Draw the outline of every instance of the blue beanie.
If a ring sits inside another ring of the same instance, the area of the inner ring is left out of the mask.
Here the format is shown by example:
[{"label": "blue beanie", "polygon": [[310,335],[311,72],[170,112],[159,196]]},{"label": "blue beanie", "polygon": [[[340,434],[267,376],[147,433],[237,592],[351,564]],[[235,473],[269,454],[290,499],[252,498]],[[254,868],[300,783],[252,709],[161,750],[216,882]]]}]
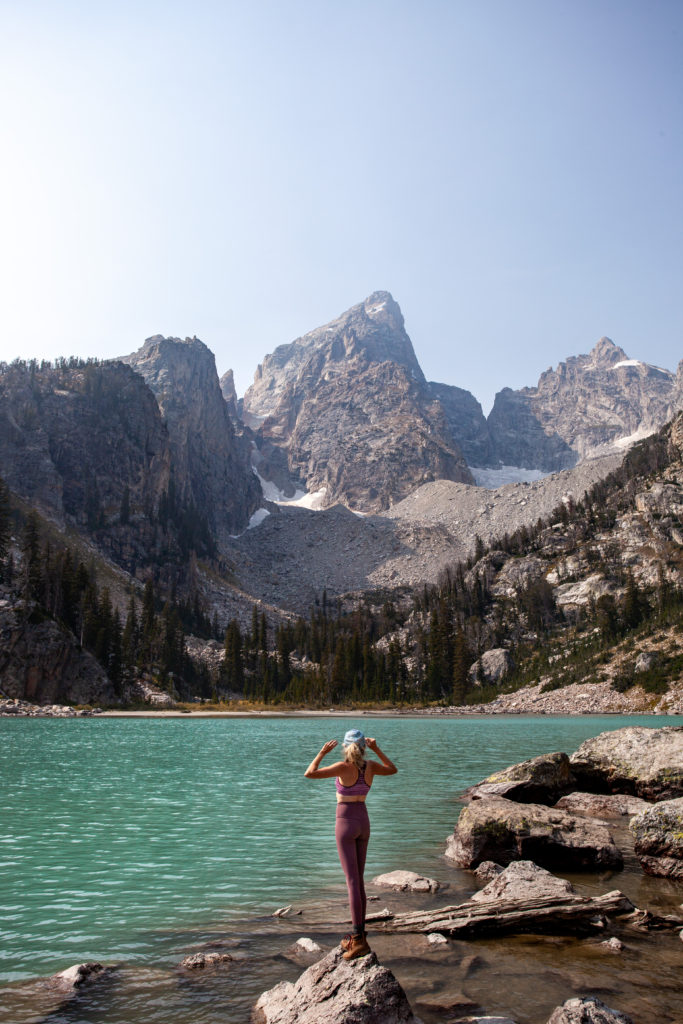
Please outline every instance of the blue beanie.
[{"label": "blue beanie", "polygon": [[347,731],[344,737],[343,743],[346,745],[352,744],[352,743],[364,748],[366,744],[363,732],[357,729],[352,729]]}]

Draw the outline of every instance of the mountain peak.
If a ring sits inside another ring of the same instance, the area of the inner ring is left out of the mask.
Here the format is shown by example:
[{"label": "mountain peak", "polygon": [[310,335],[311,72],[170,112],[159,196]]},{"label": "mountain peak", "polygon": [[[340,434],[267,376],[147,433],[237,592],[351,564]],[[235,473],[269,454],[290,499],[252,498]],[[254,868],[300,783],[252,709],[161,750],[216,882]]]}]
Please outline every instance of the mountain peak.
[{"label": "mountain peak", "polygon": [[608,365],[619,361],[628,359],[627,354],[608,337],[602,336],[591,351],[590,356],[594,362]]}]

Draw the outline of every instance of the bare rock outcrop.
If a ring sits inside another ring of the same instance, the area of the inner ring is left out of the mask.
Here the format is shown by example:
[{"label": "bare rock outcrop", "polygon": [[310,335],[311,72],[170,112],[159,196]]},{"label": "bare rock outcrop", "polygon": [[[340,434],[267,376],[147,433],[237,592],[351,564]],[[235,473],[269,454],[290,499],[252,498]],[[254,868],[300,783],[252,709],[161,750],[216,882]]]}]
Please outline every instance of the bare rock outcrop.
[{"label": "bare rock outcrop", "polygon": [[576,788],[596,792],[616,792],[635,795],[653,801],[665,800],[683,796],[683,727],[667,727],[660,729],[641,727],[628,727],[614,732],[606,732],[584,742],[570,758],[571,769],[576,779]]},{"label": "bare rock outcrop", "polygon": [[95,364],[65,361],[57,366],[13,364],[0,372],[0,473],[12,491],[64,526],[65,521],[90,530],[118,519],[126,490],[131,519],[142,510],[154,507],[169,481],[171,458],[169,439],[153,395],[132,368],[119,363]]},{"label": "bare rock outcrop", "polygon": [[48,705],[65,704],[117,703],[119,699],[112,683],[97,660],[79,645],[71,632],[53,620],[45,618],[37,608],[7,604],[0,608],[0,687],[6,697]]},{"label": "bare rock outcrop", "polygon": [[645,872],[649,874],[683,881],[683,797],[661,802],[633,818],[629,824],[635,838],[635,851]]},{"label": "bare rock outcrop", "polygon": [[578,870],[620,869],[623,865],[623,858],[606,826],[590,819],[579,818],[557,809],[538,804],[521,804],[499,797],[474,800],[463,808],[452,836],[448,837],[445,855],[461,867],[475,868],[484,861],[490,860],[506,865],[515,860],[532,860],[541,866]]},{"label": "bare rock outcrop", "polygon": [[305,971],[295,983],[283,982],[261,995],[252,1012],[252,1024],[417,1024],[405,994],[392,972],[380,965],[374,953],[353,961],[343,960],[341,949],[337,948]]},{"label": "bare rock outcrop", "polygon": [[568,999],[562,1006],[555,1009],[546,1024],[634,1024],[631,1018],[622,1012],[612,1009],[595,997]]},{"label": "bare rock outcrop", "polygon": [[504,769],[491,775],[466,791],[465,797],[471,801],[496,796],[523,803],[554,803],[560,795],[567,793],[573,786],[574,782],[568,755],[559,751],[542,755]]},{"label": "bare rock outcrop", "polygon": [[622,794],[598,794],[578,792],[573,792],[562,797],[558,800],[555,806],[572,814],[577,814],[602,819],[617,819],[621,817],[639,814],[648,809],[650,804],[641,798]]},{"label": "bare rock outcrop", "polygon": [[608,338],[602,337],[589,354],[572,357],[543,373],[536,387],[528,387],[515,391],[507,388],[498,394],[488,420],[489,435],[495,458],[502,464],[551,471],[567,468],[608,445],[638,433],[641,437],[661,427],[673,414],[676,395],[676,377],[668,371],[629,357]]},{"label": "bare rock outcrop", "polygon": [[173,455],[175,486],[184,502],[196,506],[220,539],[225,540],[232,534],[244,529],[261,500],[260,486],[251,469],[249,444],[237,437],[219,383],[213,353],[198,339],[165,338],[157,335],[147,339],[141,349],[124,360],[142,376],[153,393],[167,427]]},{"label": "bare rock outcrop", "polygon": [[442,479],[474,483],[462,453],[455,440],[441,404],[429,390],[404,327],[401,310],[388,292],[376,292],[334,320],[266,356],[243,400],[243,418],[256,432],[260,458],[258,469],[267,480],[272,469],[283,475],[274,450],[286,452],[289,472],[312,492],[325,492],[321,499],[324,508],[340,502],[363,512],[384,510],[426,482]]},{"label": "bare rock outcrop", "polygon": [[484,652],[481,656],[471,667],[468,674],[468,681],[473,685],[499,685],[512,668],[513,662],[509,650],[502,648],[494,648]]}]

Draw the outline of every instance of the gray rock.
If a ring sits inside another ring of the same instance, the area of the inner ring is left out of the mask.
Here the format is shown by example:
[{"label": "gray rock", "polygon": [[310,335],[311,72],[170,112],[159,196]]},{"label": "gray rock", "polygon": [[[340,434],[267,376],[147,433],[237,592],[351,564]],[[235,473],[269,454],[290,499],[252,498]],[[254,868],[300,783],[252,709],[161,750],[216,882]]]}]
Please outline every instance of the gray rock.
[{"label": "gray rock", "polygon": [[577,781],[577,787],[598,792],[618,792],[635,795],[650,800],[664,800],[683,796],[683,727],[667,727],[660,729],[641,727],[628,727],[614,732],[606,732],[584,742],[570,758],[571,769]]},{"label": "gray rock", "polygon": [[630,816],[642,813],[651,806],[648,802],[638,797],[621,794],[600,794],[574,792],[560,798],[554,806],[570,813],[584,815],[601,819],[617,819],[624,816]]},{"label": "gray rock", "polygon": [[661,802],[633,818],[629,824],[635,838],[635,851],[643,868],[648,874],[677,879],[683,879],[683,797]]},{"label": "gray rock", "polygon": [[425,892],[437,892],[441,884],[436,880],[423,876],[411,871],[396,870],[374,877],[371,884],[396,891]]},{"label": "gray rock", "polygon": [[474,868],[488,859],[506,865],[515,860],[530,860],[545,867],[578,870],[591,870],[623,867],[623,858],[606,826],[590,819],[580,818],[557,809],[538,804],[521,804],[499,797],[473,801],[462,810],[453,835],[448,837],[445,855],[461,867]]},{"label": "gray rock", "polygon": [[595,997],[568,999],[562,1006],[555,1009],[548,1020],[547,1024],[633,1024],[632,1019],[625,1014],[610,1008]]},{"label": "gray rock", "polygon": [[305,971],[295,983],[283,982],[261,995],[252,1012],[252,1024],[418,1024],[403,990],[389,969],[379,965],[375,953],[352,961],[344,961],[340,948],[336,949]]},{"label": "gray rock", "polygon": [[657,657],[655,653],[650,651],[644,651],[639,654],[634,664],[634,671],[637,673],[646,672],[656,663]]},{"label": "gray rock", "polygon": [[492,861],[484,861],[475,869],[474,874],[480,884],[483,886],[487,884],[499,875],[504,870],[502,866]]},{"label": "gray rock", "polygon": [[285,956],[301,964],[310,964],[314,963],[320,959],[324,952],[323,948],[316,942],[308,937],[300,937],[296,942],[285,951]]},{"label": "gray rock", "polygon": [[471,667],[468,673],[468,681],[474,685],[498,685],[509,672],[512,666],[512,659],[509,651],[503,648],[495,648],[484,652],[478,660]]},{"label": "gray rock", "polygon": [[430,945],[437,947],[441,946],[448,945],[448,941],[447,937],[440,933],[436,932],[427,934],[427,940]]},{"label": "gray rock", "polygon": [[619,939],[614,936],[600,943],[600,947],[604,949],[608,952],[619,953],[623,951],[624,945]]},{"label": "gray rock", "polygon": [[482,782],[468,789],[465,794],[466,799],[474,800],[496,796],[520,802],[554,802],[558,796],[568,791],[572,786],[574,781],[570,768],[569,758],[565,753],[555,752],[537,757],[504,769],[489,776]]},{"label": "gray rock", "polygon": [[569,881],[559,878],[529,860],[514,862],[510,864],[481,890],[471,897],[471,901],[484,903],[501,899],[510,900],[536,898],[560,897],[576,892]]}]

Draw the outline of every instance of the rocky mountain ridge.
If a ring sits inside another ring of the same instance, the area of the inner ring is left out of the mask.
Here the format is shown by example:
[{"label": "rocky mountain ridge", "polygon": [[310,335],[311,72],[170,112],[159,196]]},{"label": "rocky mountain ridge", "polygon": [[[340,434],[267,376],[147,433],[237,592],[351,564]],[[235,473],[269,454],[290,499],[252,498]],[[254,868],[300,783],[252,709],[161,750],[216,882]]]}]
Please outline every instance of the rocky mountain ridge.
[{"label": "rocky mountain ridge", "polygon": [[[467,467],[497,471],[518,467],[528,473],[549,473],[570,468],[583,459],[625,449],[635,439],[660,428],[683,404],[683,360],[676,374],[631,358],[608,338],[601,338],[588,355],[573,356],[542,374],[537,386],[499,391],[488,419],[472,393],[449,383],[426,382],[405,329],[400,308],[388,292],[376,292],[334,320],[266,356],[241,404],[242,419],[254,432],[258,473],[290,496],[298,489],[320,492],[319,505],[326,508],[338,501],[366,513],[387,509],[423,483],[440,479],[472,483]],[[240,411],[230,378],[226,375],[226,392],[234,409]],[[395,450],[402,454],[397,467]]]}]

